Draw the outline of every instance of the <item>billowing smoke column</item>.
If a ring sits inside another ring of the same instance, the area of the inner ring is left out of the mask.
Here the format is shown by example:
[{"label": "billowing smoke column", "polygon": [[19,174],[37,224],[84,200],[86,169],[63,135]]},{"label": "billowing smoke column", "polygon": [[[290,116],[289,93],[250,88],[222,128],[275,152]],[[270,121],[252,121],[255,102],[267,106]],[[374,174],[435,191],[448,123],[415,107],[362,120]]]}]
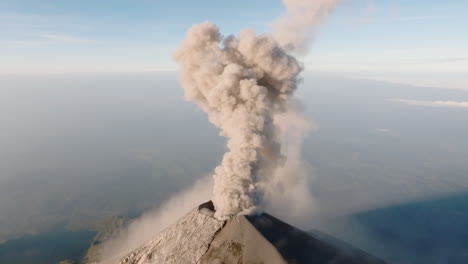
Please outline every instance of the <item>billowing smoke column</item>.
[{"label": "billowing smoke column", "polygon": [[[281,154],[281,146],[277,128],[274,123],[275,115],[286,110],[288,100],[297,87],[300,73],[304,68],[289,52],[301,52],[315,23],[320,22],[328,11],[336,5],[337,0],[293,0],[284,0],[289,12],[273,26],[279,30],[273,35],[268,34],[258,36],[253,29],[245,29],[237,36],[222,37],[217,26],[208,22],[193,26],[187,33],[187,36],[173,56],[181,68],[181,80],[187,100],[196,102],[209,116],[210,121],[221,129],[221,135],[228,139],[227,146],[229,150],[223,157],[221,164],[214,170],[214,187],[212,199],[216,209],[216,218],[223,219],[238,214],[249,214],[256,210],[262,199],[262,187],[277,166],[281,166],[284,159]],[[289,33],[283,39],[283,29]]]},{"label": "billowing smoke column", "polygon": [[288,51],[293,51],[297,54],[303,55],[306,53],[317,26],[324,21],[329,14],[334,10],[340,1],[338,0],[282,0],[287,10],[286,14],[273,24],[274,30],[273,34],[276,40]]}]

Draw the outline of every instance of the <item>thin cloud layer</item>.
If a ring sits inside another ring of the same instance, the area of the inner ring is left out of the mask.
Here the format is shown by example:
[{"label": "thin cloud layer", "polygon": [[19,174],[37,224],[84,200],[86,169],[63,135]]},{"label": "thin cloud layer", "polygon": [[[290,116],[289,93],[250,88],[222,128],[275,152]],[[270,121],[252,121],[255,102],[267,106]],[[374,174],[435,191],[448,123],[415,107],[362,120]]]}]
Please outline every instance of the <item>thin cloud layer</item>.
[{"label": "thin cloud layer", "polygon": [[94,42],[91,40],[79,37],[69,35],[57,34],[45,33],[47,34],[42,34],[41,37],[46,39],[58,42],[64,42],[79,43]]},{"label": "thin cloud layer", "polygon": [[435,107],[456,108],[468,108],[468,102],[462,101],[438,101],[440,100],[432,101],[415,100],[397,99],[388,99],[387,101],[402,103],[408,105],[414,106],[429,107]]}]

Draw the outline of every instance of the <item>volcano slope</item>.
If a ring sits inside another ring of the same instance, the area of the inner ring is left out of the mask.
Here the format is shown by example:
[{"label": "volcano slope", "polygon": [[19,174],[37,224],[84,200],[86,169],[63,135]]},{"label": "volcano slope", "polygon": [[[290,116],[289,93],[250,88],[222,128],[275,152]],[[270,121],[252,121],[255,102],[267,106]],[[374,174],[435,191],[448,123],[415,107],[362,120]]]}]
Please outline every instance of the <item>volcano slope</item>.
[{"label": "volcano slope", "polygon": [[250,263],[281,264],[287,263],[306,264],[383,264],[384,262],[362,251],[349,246],[343,247],[343,243],[338,247],[329,242],[321,240],[282,221],[266,213],[248,216],[236,216],[224,221],[214,219],[214,207],[210,201],[194,209],[171,226],[145,244],[114,263],[126,264],[169,263],[186,264],[205,263],[246,264]]}]

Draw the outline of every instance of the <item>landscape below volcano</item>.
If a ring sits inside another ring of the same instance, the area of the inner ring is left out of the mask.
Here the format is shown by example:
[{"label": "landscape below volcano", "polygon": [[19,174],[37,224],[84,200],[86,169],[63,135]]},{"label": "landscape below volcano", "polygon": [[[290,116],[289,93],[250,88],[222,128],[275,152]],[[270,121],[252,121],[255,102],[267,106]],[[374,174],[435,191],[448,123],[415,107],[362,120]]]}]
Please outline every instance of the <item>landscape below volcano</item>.
[{"label": "landscape below volcano", "polygon": [[[108,234],[155,207],[213,169],[223,151],[224,140],[217,135],[217,130],[207,123],[205,116],[193,106],[182,101],[182,92],[177,84],[175,74],[83,75],[72,77],[55,77],[26,80],[12,76],[0,78],[0,107],[3,113],[14,113],[17,118],[8,121],[11,125],[2,129],[0,154],[4,158],[0,188],[0,263],[27,263],[48,264],[67,259],[77,263],[94,258],[96,245],[100,245]],[[314,218],[304,230],[319,230],[367,252],[389,263],[426,263],[435,259],[442,263],[466,263],[467,197],[468,188],[466,160],[467,154],[468,115],[465,108],[426,107],[408,105],[387,99],[408,98],[428,101],[458,98],[468,102],[468,92],[458,90],[423,88],[325,75],[308,75],[301,91],[307,116],[317,123],[318,130],[308,137],[303,148],[304,159],[313,168],[310,178],[312,192],[319,205],[330,212],[340,212],[324,220]],[[68,247],[68,242],[73,243],[73,249],[47,254],[41,248]],[[170,88],[163,98],[155,95],[154,87]],[[46,125],[37,135],[31,119]],[[192,132],[190,138],[185,135],[188,126]],[[166,111],[174,114],[170,119],[165,116]],[[23,127],[20,134],[14,127]],[[44,148],[49,155],[42,155]]]}]

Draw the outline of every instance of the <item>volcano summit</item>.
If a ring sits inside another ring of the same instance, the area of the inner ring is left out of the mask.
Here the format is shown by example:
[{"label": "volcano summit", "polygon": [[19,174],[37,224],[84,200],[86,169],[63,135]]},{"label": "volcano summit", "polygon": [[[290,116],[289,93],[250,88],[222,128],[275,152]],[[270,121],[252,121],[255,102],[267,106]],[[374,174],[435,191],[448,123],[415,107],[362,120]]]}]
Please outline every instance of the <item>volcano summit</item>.
[{"label": "volcano summit", "polygon": [[223,263],[228,264],[233,263],[237,264],[256,263],[274,264],[291,263],[299,264],[306,263],[329,264],[384,264],[384,262],[362,251],[340,243],[338,247],[336,243],[319,239],[284,222],[266,213],[247,216],[242,215],[234,216],[227,220],[219,220],[213,217],[215,212],[211,201],[201,205],[190,212],[164,231],[148,242],[119,260],[108,263],[129,264],[172,263],[192,264],[199,263]]}]

